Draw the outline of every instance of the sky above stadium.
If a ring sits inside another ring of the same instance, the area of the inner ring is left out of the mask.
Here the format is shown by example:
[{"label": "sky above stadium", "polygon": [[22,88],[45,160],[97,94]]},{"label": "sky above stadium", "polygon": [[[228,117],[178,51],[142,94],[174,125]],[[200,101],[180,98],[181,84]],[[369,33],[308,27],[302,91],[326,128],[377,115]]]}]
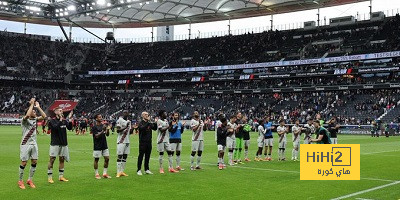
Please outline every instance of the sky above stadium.
[{"label": "sky above stadium", "polygon": [[[324,18],[326,18],[326,23],[328,23],[330,18],[353,15],[360,20],[368,18],[369,8],[369,1],[358,3],[320,9],[320,13],[321,25],[325,24]],[[274,25],[276,29],[284,29],[300,27],[303,22],[308,21],[317,21],[317,10],[311,10],[277,15],[273,15]],[[271,16],[258,17],[234,20],[230,20],[231,30],[234,34],[239,33],[250,32],[261,27],[266,27],[270,26],[270,22]],[[210,35],[219,32],[223,34],[228,32],[229,20],[205,23],[192,24],[191,27],[192,38],[200,34],[204,36]],[[150,41],[152,28],[147,28],[125,29],[114,29],[116,38],[138,38],[138,41]],[[392,16],[400,12],[400,0],[373,0],[373,12],[382,11],[388,16]],[[56,26],[48,26],[32,24],[27,24],[27,34],[48,35],[64,39],[61,30]],[[23,33],[24,31],[24,23],[7,21],[0,20],[0,30]],[[189,25],[176,25],[174,28],[174,36],[181,39],[187,38]],[[95,37],[79,28],[72,28],[72,37],[82,39],[93,40]],[[88,29],[101,37],[105,37],[106,33],[112,31],[112,29]],[[68,33],[69,28],[65,27]],[[154,33],[158,32],[154,28]]]}]

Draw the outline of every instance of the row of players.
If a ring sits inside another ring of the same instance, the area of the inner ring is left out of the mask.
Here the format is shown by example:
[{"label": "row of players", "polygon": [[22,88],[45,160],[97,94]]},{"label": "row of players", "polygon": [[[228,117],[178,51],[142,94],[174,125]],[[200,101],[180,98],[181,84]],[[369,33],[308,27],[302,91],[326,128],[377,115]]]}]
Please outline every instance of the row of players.
[{"label": "row of players", "polygon": [[[129,112],[123,110],[123,115],[116,121],[117,137],[117,177],[128,176],[125,172],[127,158],[130,151],[130,144],[129,135],[136,133],[139,137],[139,154],[137,164],[137,175],[142,175],[141,167],[144,157],[144,173],[153,174],[149,169],[149,164],[152,147],[152,131],[157,129],[157,150],[159,154],[159,173],[164,174],[163,161],[164,151],[168,156],[168,172],[175,173],[185,169],[180,166],[181,160],[182,142],[181,135],[184,131],[185,123],[180,121],[178,112],[173,114],[172,120],[168,121],[166,111],[160,111],[158,120],[154,121],[146,111],[141,114],[141,121],[132,125],[128,118]],[[216,125],[216,139],[218,151],[218,169],[225,169],[224,158],[225,147],[228,149],[229,165],[241,164],[241,150],[245,144],[245,161],[251,161],[247,159],[251,127],[247,122],[247,118],[239,113],[227,119],[221,114]],[[38,156],[37,133],[37,122],[45,119],[46,115],[40,107],[39,103],[32,98],[28,109],[22,121],[22,139],[20,147],[20,154],[21,164],[19,168],[19,177],[18,186],[22,189],[26,189],[23,180],[24,170],[29,159],[31,161],[31,166],[27,183],[32,189],[36,187],[33,182],[33,178],[36,168]],[[54,110],[55,117],[48,121],[47,126],[51,133],[51,140],[49,153],[48,174],[48,182],[53,184],[53,165],[58,155],[59,159],[59,181],[67,182],[69,180],[64,177],[64,161],[69,161],[69,152],[67,138],[67,129],[72,130],[72,110],[66,119],[63,115],[63,110],[57,106]],[[101,114],[96,114],[94,118],[95,123],[91,129],[91,133],[93,137],[94,151],[93,150],[95,179],[112,178],[108,175],[109,153],[106,137],[110,134],[111,126],[104,124]],[[325,128],[321,127],[319,121],[310,122],[301,128],[298,120],[292,128],[294,149],[291,160],[297,160],[301,132],[306,132],[305,143],[315,142],[320,143],[331,143],[330,134]],[[209,122],[201,119],[199,114],[196,110],[190,123],[190,128],[192,132],[192,144],[190,160],[190,170],[200,170],[201,157],[204,147],[204,132]],[[275,128],[266,116],[265,121],[260,119],[258,129],[258,149],[255,160],[261,160],[262,151],[265,146],[265,160],[272,161],[272,149],[273,143],[272,130]],[[279,135],[279,160],[285,161],[286,135],[290,131],[282,119],[276,129]],[[104,157],[104,167],[102,177],[98,171],[98,162],[100,157]],[[173,157],[176,152],[176,168],[173,167]],[[313,140],[310,134],[317,132],[317,137]],[[38,117],[34,108],[42,115]],[[338,129],[337,125],[332,128]],[[196,153],[197,158],[195,163]]]}]

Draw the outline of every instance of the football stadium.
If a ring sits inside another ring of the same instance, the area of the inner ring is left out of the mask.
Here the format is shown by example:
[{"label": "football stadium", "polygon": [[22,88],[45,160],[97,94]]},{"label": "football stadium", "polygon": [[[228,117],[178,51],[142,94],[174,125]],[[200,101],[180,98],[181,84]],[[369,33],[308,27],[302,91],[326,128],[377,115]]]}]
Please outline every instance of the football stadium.
[{"label": "football stadium", "polygon": [[0,185],[1,199],[285,199],[303,199],[400,200],[400,0],[0,0],[0,142],[1,150]]}]

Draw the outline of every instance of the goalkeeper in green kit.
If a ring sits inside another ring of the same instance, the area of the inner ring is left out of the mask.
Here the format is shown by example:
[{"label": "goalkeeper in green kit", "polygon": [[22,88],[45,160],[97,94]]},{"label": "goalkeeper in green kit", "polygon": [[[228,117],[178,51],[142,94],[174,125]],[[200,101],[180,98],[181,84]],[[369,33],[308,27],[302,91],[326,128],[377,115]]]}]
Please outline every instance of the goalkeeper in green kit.
[{"label": "goalkeeper in green kit", "polygon": [[243,132],[244,146],[244,161],[248,162],[251,161],[248,157],[248,153],[250,142],[250,134],[252,127],[249,123],[247,118],[245,116],[244,118],[245,124],[243,128]]},{"label": "goalkeeper in green kit", "polygon": [[245,116],[244,118],[240,112],[239,112],[236,117],[237,118],[236,122],[237,126],[237,129],[235,134],[236,138],[236,146],[234,150],[234,162],[238,164],[243,164],[241,159],[242,151],[244,143],[244,126],[246,125],[245,122]]}]

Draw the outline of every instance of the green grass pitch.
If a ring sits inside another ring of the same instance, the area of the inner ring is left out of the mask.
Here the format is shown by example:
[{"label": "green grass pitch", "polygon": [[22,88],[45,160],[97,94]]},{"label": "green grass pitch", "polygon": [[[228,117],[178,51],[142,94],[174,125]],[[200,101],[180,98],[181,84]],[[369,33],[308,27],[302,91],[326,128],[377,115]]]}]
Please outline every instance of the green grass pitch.
[{"label": "green grass pitch", "polygon": [[[17,186],[19,159],[19,146],[21,139],[21,128],[17,126],[0,126],[0,145],[1,149],[0,160],[0,189],[1,199],[137,199],[279,199],[331,199],[352,194],[348,199],[400,199],[400,137],[381,138],[373,138],[369,136],[339,135],[339,144],[361,144],[361,181],[299,181],[299,162],[288,161],[284,162],[277,162],[277,139],[273,153],[274,162],[250,162],[225,169],[221,171],[217,169],[217,148],[214,139],[214,132],[210,131],[205,133],[205,149],[202,157],[203,169],[196,171],[189,171],[190,151],[190,132],[186,131],[183,136],[182,167],[187,170],[176,174],[167,173],[162,175],[158,173],[158,156],[154,140],[150,168],[155,175],[144,175],[140,177],[136,175],[136,167],[138,151],[138,135],[131,136],[131,153],[128,158],[126,170],[128,177],[115,178],[116,166],[116,134],[112,135],[107,139],[110,151],[110,159],[109,173],[114,178],[97,180],[94,177],[92,150],[92,139],[91,135],[79,136],[69,133],[68,138],[71,161],[65,165],[65,175],[70,181],[65,183],[57,181],[53,184],[47,183],[47,168],[50,137],[45,135],[38,135],[39,155],[38,165],[34,179],[37,189],[20,190]],[[256,133],[252,133],[249,157],[253,160],[257,148],[256,139]],[[54,177],[58,177],[58,160],[56,160],[54,168]],[[292,146],[289,141],[286,157],[290,159]],[[29,162],[25,172],[24,180],[29,175]],[[99,172],[102,172],[103,159],[100,159]],[[164,168],[167,169],[167,155],[164,159]],[[157,138],[155,132],[152,139]],[[290,133],[287,140],[291,141]]]}]

